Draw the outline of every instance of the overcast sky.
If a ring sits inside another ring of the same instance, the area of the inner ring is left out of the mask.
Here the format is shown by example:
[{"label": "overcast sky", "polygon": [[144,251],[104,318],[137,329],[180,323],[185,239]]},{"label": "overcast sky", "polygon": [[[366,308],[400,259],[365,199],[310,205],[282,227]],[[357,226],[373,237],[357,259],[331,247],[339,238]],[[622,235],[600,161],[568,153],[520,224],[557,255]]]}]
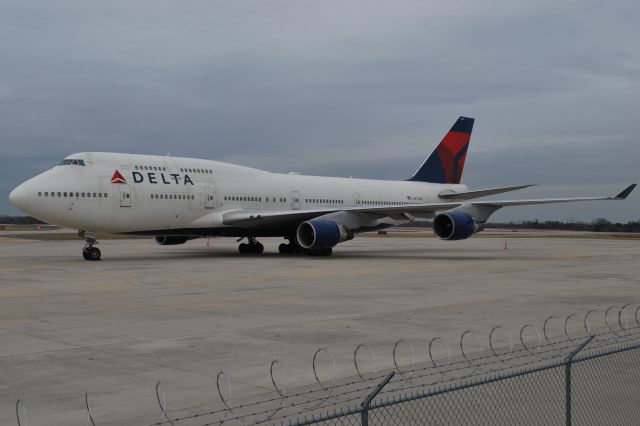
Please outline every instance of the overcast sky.
[{"label": "overcast sky", "polygon": [[[9,190],[75,151],[109,151],[198,157],[227,161],[274,171],[390,179],[409,178],[460,114],[477,118],[462,180],[470,187],[535,183],[541,186],[518,193],[520,197],[612,194],[640,178],[640,4],[636,1],[438,1],[256,0],[48,1],[0,0],[0,213],[18,213],[7,201]],[[624,202],[504,209],[494,216],[495,220],[608,218],[615,221],[640,220],[640,190]]]}]

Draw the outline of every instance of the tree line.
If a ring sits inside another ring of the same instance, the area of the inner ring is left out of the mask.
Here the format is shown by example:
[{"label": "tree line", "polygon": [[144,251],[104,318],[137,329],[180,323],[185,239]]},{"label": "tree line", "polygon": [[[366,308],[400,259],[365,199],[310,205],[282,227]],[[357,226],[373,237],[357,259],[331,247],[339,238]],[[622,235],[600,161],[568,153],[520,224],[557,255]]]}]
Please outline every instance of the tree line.
[{"label": "tree line", "polygon": [[504,223],[491,223],[486,226],[496,228],[534,229],[553,230],[569,230],[578,231],[601,232],[640,232],[640,221],[630,221],[625,223],[615,222],[611,222],[604,218],[599,218],[590,222],[574,221],[569,222],[548,220],[546,221],[533,220]]},{"label": "tree line", "polygon": [[2,215],[0,218],[0,224],[26,225],[40,225],[46,223],[39,220],[29,216],[14,216]]},{"label": "tree line", "polygon": [[[491,228],[524,229],[563,230],[598,232],[633,232],[640,233],[640,220],[623,223],[617,222],[611,222],[604,218],[599,218],[590,222],[574,221],[555,221],[549,220],[545,221],[533,220],[503,223],[490,223],[486,225]],[[0,217],[0,224],[15,224],[19,225],[42,224],[46,223],[29,216],[9,216],[5,215]],[[417,221],[402,226],[411,227],[426,227],[431,226],[431,222],[421,221]]]}]

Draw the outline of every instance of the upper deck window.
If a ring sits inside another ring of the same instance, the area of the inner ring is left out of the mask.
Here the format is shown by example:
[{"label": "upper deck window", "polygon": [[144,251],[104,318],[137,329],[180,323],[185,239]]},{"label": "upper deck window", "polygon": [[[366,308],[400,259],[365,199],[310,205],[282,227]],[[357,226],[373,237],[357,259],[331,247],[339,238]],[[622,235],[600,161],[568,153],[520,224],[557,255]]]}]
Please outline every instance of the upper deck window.
[{"label": "upper deck window", "polygon": [[84,160],[80,159],[65,159],[58,163],[59,166],[70,165],[86,166]]}]

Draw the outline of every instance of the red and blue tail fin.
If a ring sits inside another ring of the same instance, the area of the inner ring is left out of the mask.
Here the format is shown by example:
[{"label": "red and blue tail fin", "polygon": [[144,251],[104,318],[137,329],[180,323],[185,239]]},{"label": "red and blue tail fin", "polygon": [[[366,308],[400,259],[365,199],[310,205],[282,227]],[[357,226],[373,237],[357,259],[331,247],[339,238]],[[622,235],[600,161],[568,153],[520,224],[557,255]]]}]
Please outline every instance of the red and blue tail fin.
[{"label": "red and blue tail fin", "polygon": [[474,118],[460,117],[458,119],[433,152],[422,165],[415,174],[409,181],[417,181],[447,184],[459,184],[460,182],[465,160],[474,122]]}]

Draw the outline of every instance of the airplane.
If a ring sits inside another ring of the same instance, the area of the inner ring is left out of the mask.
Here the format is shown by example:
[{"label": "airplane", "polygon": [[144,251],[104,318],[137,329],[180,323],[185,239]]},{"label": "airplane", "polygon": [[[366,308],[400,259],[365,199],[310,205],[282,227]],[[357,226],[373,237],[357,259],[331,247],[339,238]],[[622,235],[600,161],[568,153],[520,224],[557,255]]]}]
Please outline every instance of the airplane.
[{"label": "airplane", "polygon": [[257,239],[261,237],[282,237],[289,242],[278,245],[280,254],[331,255],[333,247],[354,237],[355,233],[379,230],[417,220],[433,220],[433,232],[440,240],[464,240],[481,231],[492,214],[503,207],[585,201],[626,199],[637,184],[632,184],[615,196],[485,201],[475,199],[530,187],[521,185],[472,190],[460,183],[474,122],[473,118],[460,116],[432,153],[411,177],[403,181],[307,176],[292,172],[285,174],[203,159],[117,153],[87,152],[70,155],[55,166],[21,184],[10,193],[10,202],[24,212],[45,222],[75,229],[86,238],[82,253],[85,260],[101,260],[95,232],[152,236],[159,245],[179,245],[196,238],[215,236],[239,238],[241,254],[261,254],[265,248]]}]

